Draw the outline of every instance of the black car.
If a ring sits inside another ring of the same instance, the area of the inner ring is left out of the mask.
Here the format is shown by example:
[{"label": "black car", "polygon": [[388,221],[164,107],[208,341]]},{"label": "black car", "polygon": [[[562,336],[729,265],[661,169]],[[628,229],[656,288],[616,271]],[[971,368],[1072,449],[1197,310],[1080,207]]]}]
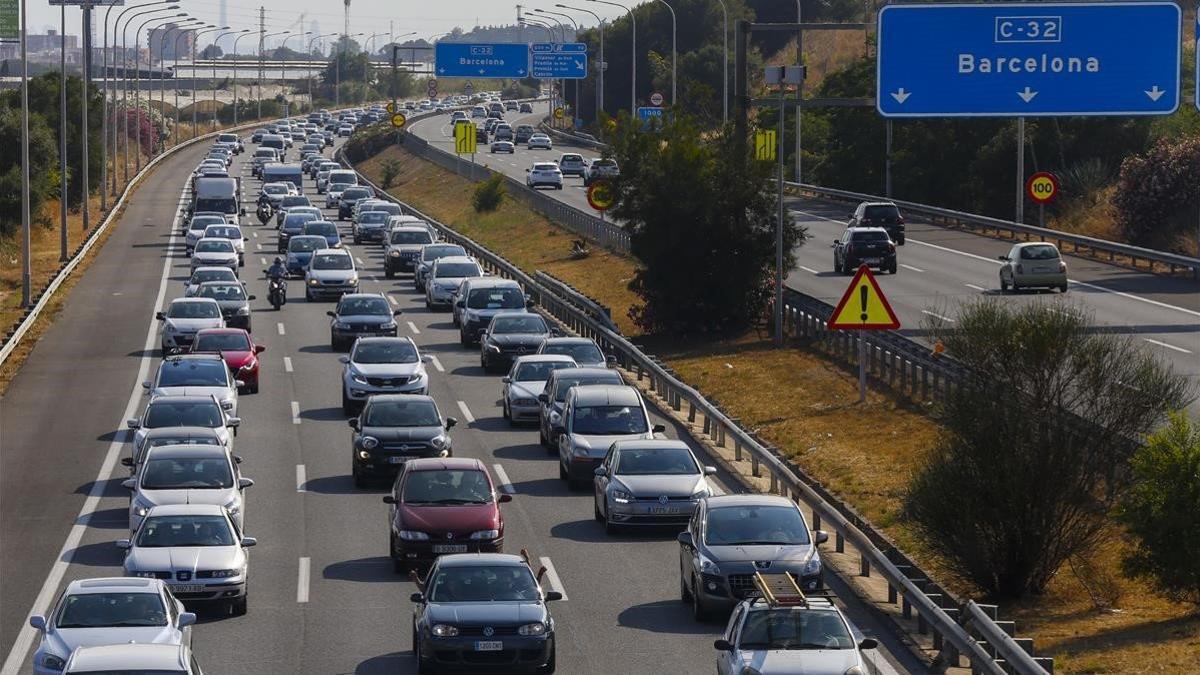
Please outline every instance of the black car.
[{"label": "black car", "polygon": [[338,202],[338,220],[346,220],[352,215],[354,205],[360,200],[375,197],[371,188],[356,186],[345,189]]},{"label": "black car", "polygon": [[539,583],[544,567],[535,575],[526,555],[488,553],[443,555],[437,559],[411,599],[413,603],[413,643],[418,673],[427,674],[457,667],[516,668],[538,673],[555,673],[555,624],[546,603],[563,599],[558,591],[543,591]]},{"label": "black car", "polygon": [[349,293],[341,296],[336,309],[326,312],[331,317],[330,328],[330,346],[335,351],[344,350],[360,336],[397,336],[397,327],[395,316],[401,315],[401,310],[392,310],[388,302],[381,293]]},{"label": "black car", "polygon": [[896,246],[883,228],[847,228],[840,239],[834,240],[834,269],[841,274],[852,274],[860,265],[864,265],[894,274],[897,270],[897,257]]},{"label": "black car", "polygon": [[239,282],[210,281],[201,283],[195,297],[210,298],[218,302],[227,327],[251,330],[251,314],[250,301],[255,300],[256,296],[252,294],[247,294],[245,287]]},{"label": "black car", "polygon": [[453,417],[443,419],[432,397],[413,394],[378,394],[368,397],[359,416],[347,421],[352,430],[352,475],[356,486],[362,487],[369,478],[394,478],[407,460],[424,457],[449,457],[452,453],[452,440],[447,432],[458,423]]},{"label": "black car", "polygon": [[897,206],[891,202],[864,202],[859,204],[855,211],[851,215],[847,227],[851,228],[860,227],[881,227],[885,229],[893,242],[900,246],[905,245],[905,221]]},{"label": "black car", "polygon": [[520,113],[532,113],[533,111],[532,105],[529,103],[522,103],[520,106]]},{"label": "black car", "polygon": [[481,338],[481,365],[486,373],[494,369],[509,367],[514,359],[520,356],[535,353],[545,339],[557,334],[556,330],[551,329],[541,315],[532,312],[519,311],[500,313],[493,317]]}]

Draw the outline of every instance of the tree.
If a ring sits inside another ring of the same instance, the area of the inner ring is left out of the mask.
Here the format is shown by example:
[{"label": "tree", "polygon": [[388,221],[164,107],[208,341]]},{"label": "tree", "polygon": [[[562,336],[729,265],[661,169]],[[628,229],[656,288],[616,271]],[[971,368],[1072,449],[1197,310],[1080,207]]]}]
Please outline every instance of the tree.
[{"label": "tree", "polygon": [[1150,436],[1133,458],[1134,485],[1118,514],[1136,541],[1136,547],[1125,557],[1123,567],[1130,576],[1148,579],[1160,593],[1173,600],[1200,605],[1200,495],[1200,426],[1189,421],[1184,413],[1175,413],[1165,428]]},{"label": "tree", "polygon": [[[58,194],[58,148],[55,132],[49,128],[42,114],[30,112],[30,208],[32,217],[36,220],[46,199]],[[10,235],[20,227],[22,218],[22,178],[20,152],[15,152],[0,153],[0,234]],[[14,149],[20,147],[21,129],[21,118],[19,105],[8,105],[8,96],[0,101],[0,146]]]},{"label": "tree", "polygon": [[[681,333],[740,330],[763,315],[772,292],[766,283],[774,269],[776,202],[768,182],[771,166],[748,157],[745,140],[736,138],[731,127],[704,134],[695,119],[680,114],[660,128],[644,130],[627,115],[619,118],[611,149],[622,171],[614,186],[618,196],[614,217],[625,222],[631,237],[631,252],[643,263],[628,286],[645,302],[630,315],[645,330]],[[790,252],[803,241],[804,232],[789,220],[784,233],[786,270],[794,265]]]},{"label": "tree", "polygon": [[1145,153],[1128,157],[1121,165],[1119,178],[1113,201],[1116,211],[1116,222],[1126,239],[1135,244],[1159,248],[1176,248],[1182,235],[1194,232],[1196,207],[1200,202],[1200,190],[1196,186],[1194,178],[1200,170],[1200,135],[1184,138],[1163,138]]},{"label": "tree", "polygon": [[964,373],[960,387],[939,405],[936,414],[944,430],[910,481],[904,509],[923,541],[945,559],[952,570],[996,596],[1015,597],[1041,592],[1068,557],[1086,551],[1112,531],[1111,511],[1130,484],[1129,462],[1139,440],[1161,423],[1168,411],[1182,408],[1191,397],[1188,381],[1128,337],[1094,331],[1089,317],[1077,308],[1047,303],[1016,304],[989,297],[965,305],[954,322],[931,319],[926,326],[932,339],[940,340]]},{"label": "tree", "polygon": [[207,46],[198,53],[198,58],[211,60],[221,58],[224,53],[221,47],[214,43]]}]

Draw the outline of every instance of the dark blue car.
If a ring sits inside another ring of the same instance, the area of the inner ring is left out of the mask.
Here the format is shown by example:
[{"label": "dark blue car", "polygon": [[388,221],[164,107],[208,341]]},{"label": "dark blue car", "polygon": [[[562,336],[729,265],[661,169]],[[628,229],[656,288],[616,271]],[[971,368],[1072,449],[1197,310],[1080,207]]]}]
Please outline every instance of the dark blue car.
[{"label": "dark blue car", "polygon": [[340,248],[342,244],[339,233],[335,224],[331,222],[318,220],[306,223],[303,232],[304,235],[324,236],[328,248]]},{"label": "dark blue car", "polygon": [[289,239],[285,264],[289,275],[303,276],[314,251],[328,247],[326,237],[314,235],[297,235]]}]

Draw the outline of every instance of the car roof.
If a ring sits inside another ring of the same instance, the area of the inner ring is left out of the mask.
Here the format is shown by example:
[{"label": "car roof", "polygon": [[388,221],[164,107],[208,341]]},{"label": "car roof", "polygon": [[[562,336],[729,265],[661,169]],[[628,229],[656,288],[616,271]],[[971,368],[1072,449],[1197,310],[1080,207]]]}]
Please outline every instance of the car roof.
[{"label": "car roof", "polygon": [[[153,436],[169,436],[180,437],[203,436],[207,437],[218,438],[219,435],[216,429],[208,427],[184,426],[171,426],[151,429],[146,429],[146,434],[145,438],[148,439]],[[175,399],[181,397],[173,396],[161,396],[154,399],[156,401],[164,399]]]},{"label": "car roof", "polygon": [[556,370],[552,375],[557,378],[576,377],[599,376],[611,377],[615,374],[619,380],[621,375],[614,370],[608,368],[596,367],[580,367],[576,368],[572,368]]},{"label": "car roof", "polygon": [[478,264],[478,261],[474,258],[468,255],[456,255],[452,256],[444,256],[435,260],[435,265],[455,263],[471,263]]},{"label": "car roof", "polygon": [[517,287],[520,290],[520,284],[514,280],[494,277],[476,277],[471,278],[466,281],[472,288],[481,288]]},{"label": "car roof", "polygon": [[856,227],[851,229],[854,234],[869,233],[882,233],[887,234],[887,229],[880,227]]},{"label": "car roof", "polygon": [[[382,293],[346,293],[341,296],[341,300],[353,300],[370,298],[387,300]],[[336,249],[323,249],[329,251],[338,250]]]},{"label": "car roof", "polygon": [[355,347],[362,344],[389,343],[401,342],[411,344],[415,347],[415,343],[410,336],[368,336],[355,339]]},{"label": "car roof", "polygon": [[239,328],[222,327],[224,328],[205,328],[197,331],[197,336],[204,335],[219,335],[244,334],[248,337],[250,337],[249,331]]},{"label": "car roof", "polygon": [[176,298],[171,301],[172,305],[179,303],[179,304],[190,303],[208,303],[217,304],[215,300],[210,298],[190,297],[183,297],[179,298]]},{"label": "car roof", "polygon": [[[166,395],[155,396],[148,402],[147,407],[156,404],[200,403],[213,404],[219,404],[213,395],[206,395],[170,394]],[[185,428],[187,427],[170,427],[173,429]]]},{"label": "car roof", "polygon": [[177,504],[153,506],[146,516],[170,516],[193,515],[222,515],[226,512],[224,506],[217,504],[202,504],[193,503],[189,504]]},{"label": "car roof", "polygon": [[[160,367],[170,364],[180,364],[187,361],[221,361],[220,355],[208,353],[185,353],[187,354],[169,355],[160,362]],[[217,283],[228,283],[226,282],[214,282]]]},{"label": "car roof", "polygon": [[524,559],[517,555],[500,553],[465,553],[461,554],[452,554],[439,556],[436,563],[439,568],[452,567],[467,567],[505,565],[528,567]]},{"label": "car roof", "polygon": [[432,396],[413,394],[376,394],[370,396],[367,400],[367,404],[376,404],[386,402],[423,401],[433,403],[436,407],[436,403]]},{"label": "car roof", "polygon": [[114,590],[127,593],[134,592],[159,593],[161,582],[155,579],[132,577],[103,577],[99,578],[81,579],[72,581],[63,594],[71,595],[101,593],[106,593]]},{"label": "car roof", "polygon": [[486,473],[486,467],[483,462],[476,458],[456,457],[447,457],[443,458],[432,457],[428,458],[418,458],[409,460],[405,465],[405,471],[461,470],[474,470]]},{"label": "car roof", "polygon": [[[341,255],[353,259],[352,255],[348,250],[331,248],[325,248],[323,249],[318,249],[314,251],[314,255]],[[370,294],[374,296],[379,294]]]},{"label": "car roof", "polygon": [[1024,248],[1036,246],[1049,246],[1057,250],[1057,248],[1054,244],[1050,242],[1036,241],[1030,242],[1021,242],[1014,245],[1015,247],[1020,248]]},{"label": "car roof", "polygon": [[742,506],[796,506],[794,502],[784,496],[751,493],[743,494],[729,494],[710,497],[706,498],[706,503],[709,509]]},{"label": "car roof", "polygon": [[193,274],[202,271],[224,271],[228,272],[236,277],[232,269],[226,266],[209,265],[207,266],[198,266],[193,272]]},{"label": "car roof", "polygon": [[577,406],[624,405],[624,406],[641,405],[641,399],[636,389],[628,385],[588,384],[572,387],[569,394]]},{"label": "car roof", "polygon": [[78,647],[73,653],[67,665],[71,672],[92,672],[142,670],[179,672],[187,668],[186,657],[186,648],[180,645],[142,643],[119,644]]},{"label": "car roof", "polygon": [[227,449],[223,446],[219,445],[191,444],[179,444],[177,445],[162,445],[151,448],[145,458],[148,462],[152,454],[154,459],[199,458],[226,458]]},{"label": "car roof", "polygon": [[221,237],[203,237],[198,240],[197,245],[201,243],[208,242],[223,242],[228,243],[231,241],[229,239]]},{"label": "car roof", "polygon": [[859,205],[864,207],[869,206],[889,206],[894,207],[898,206],[893,202],[889,201],[866,201],[868,202],[863,202]]},{"label": "car roof", "polygon": [[[400,225],[392,227],[391,232],[413,232],[428,233],[428,229],[426,227],[419,225]],[[395,218],[394,214],[391,218]]]}]

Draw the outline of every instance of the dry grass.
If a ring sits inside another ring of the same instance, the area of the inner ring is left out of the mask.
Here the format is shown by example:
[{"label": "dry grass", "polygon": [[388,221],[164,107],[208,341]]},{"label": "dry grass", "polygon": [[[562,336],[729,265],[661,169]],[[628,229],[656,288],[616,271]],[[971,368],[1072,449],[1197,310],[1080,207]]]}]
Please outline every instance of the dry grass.
[{"label": "dry grass", "polygon": [[[866,47],[863,32],[848,30],[834,31],[807,31],[804,37],[804,62],[808,67],[807,76],[805,80],[805,90],[810,93],[818,88],[827,76],[864,57]],[[796,44],[794,40],[774,54],[764,58],[765,62],[771,64],[796,64]]]},{"label": "dry grass", "polygon": [[[636,340],[647,351],[661,356],[681,377],[723,407],[862,514],[935,577],[961,594],[978,596],[969,585],[954,577],[939,558],[923,546],[899,511],[905,487],[922,454],[935,441],[939,428],[921,409],[874,386],[865,404],[858,404],[856,374],[814,352],[801,349],[774,350],[767,334],[754,332],[714,343],[683,343],[643,335]],[[1017,620],[1021,637],[1035,637],[1038,653],[1056,656],[1056,673],[1182,673],[1197,670],[1192,664],[1200,653],[1200,618],[1188,607],[1167,602],[1151,594],[1144,584],[1120,576],[1119,553],[1128,542],[1118,535],[1090,558],[1062,571],[1043,596],[1002,606],[1003,617]],[[471,182],[393,147],[358,166],[374,180],[384,159],[400,160],[403,170],[390,192],[448,224],[526,270],[545,269],[611,307],[625,335],[633,335],[625,312],[636,300],[624,283],[635,268],[631,260],[605,253],[577,262],[565,258],[572,235],[510,198],[497,213],[480,216],[470,208]],[[1098,611],[1092,597],[1114,599],[1116,611]]]}]

